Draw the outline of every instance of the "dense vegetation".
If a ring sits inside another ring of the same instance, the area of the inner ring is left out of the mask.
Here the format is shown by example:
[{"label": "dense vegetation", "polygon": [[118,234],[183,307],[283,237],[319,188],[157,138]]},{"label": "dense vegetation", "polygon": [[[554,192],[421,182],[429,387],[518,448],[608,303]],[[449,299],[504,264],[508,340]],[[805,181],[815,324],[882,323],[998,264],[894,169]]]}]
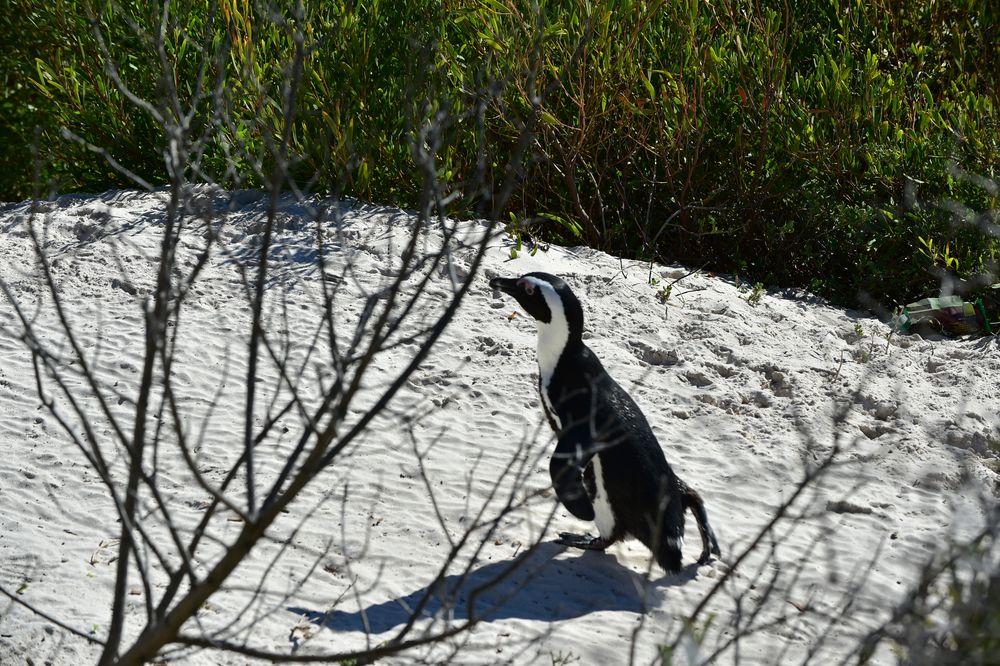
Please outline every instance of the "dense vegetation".
[{"label": "dense vegetation", "polygon": [[[995,215],[1000,146],[1000,8],[995,0],[798,0],[544,1],[539,16],[522,0],[307,2],[304,26],[306,53],[291,140],[296,176],[304,186],[402,205],[415,205],[421,177],[412,166],[408,139],[425,120],[444,110],[451,118],[440,133],[439,175],[460,185],[473,171],[504,163],[536,90],[552,86],[541,107],[535,144],[509,211],[513,231],[636,257],[679,261],[771,284],[804,286],[849,305],[865,294],[888,305],[935,293],[943,269],[968,277],[994,270],[1000,254]],[[106,72],[102,52],[110,55],[122,80],[139,98],[157,100],[162,62],[152,45],[162,16],[147,13],[148,3],[16,0],[0,20],[6,39],[1,58],[0,199],[32,196],[36,135],[42,182],[54,181],[61,191],[104,189],[132,184],[92,147],[105,147],[120,165],[152,184],[165,182],[163,140],[154,122],[119,91]],[[227,187],[258,187],[282,113],[280,93],[295,46],[291,10],[263,9],[252,0],[221,0],[216,14],[189,0],[175,3],[163,51],[179,94],[195,105],[190,134],[205,137],[200,169]],[[507,85],[500,101],[484,109],[486,137],[470,119],[483,90],[497,80]],[[466,193],[452,212],[473,214],[490,193]],[[224,80],[221,120],[209,96],[197,97],[199,83],[209,89]],[[200,53],[223,53],[215,67],[200,69]]]}]

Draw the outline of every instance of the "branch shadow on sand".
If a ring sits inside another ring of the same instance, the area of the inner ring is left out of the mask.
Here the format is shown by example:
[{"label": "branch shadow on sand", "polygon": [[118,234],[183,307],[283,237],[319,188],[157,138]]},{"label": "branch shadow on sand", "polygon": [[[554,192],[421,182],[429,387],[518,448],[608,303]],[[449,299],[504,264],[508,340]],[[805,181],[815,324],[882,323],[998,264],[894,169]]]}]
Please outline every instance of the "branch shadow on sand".
[{"label": "branch shadow on sand", "polygon": [[449,575],[432,587],[421,588],[406,595],[351,612],[335,609],[324,611],[300,607],[288,607],[289,611],[307,618],[312,623],[338,632],[353,631],[380,634],[405,624],[426,594],[431,590],[432,598],[424,607],[422,616],[430,618],[444,616],[454,621],[474,619],[482,621],[513,619],[544,621],[568,620],[599,611],[624,611],[638,613],[661,606],[667,589],[694,580],[698,566],[692,562],[678,574],[648,579],[638,572],[623,566],[610,554],[592,551],[569,551],[580,555],[555,560],[567,548],[554,542],[545,542],[530,552],[514,559],[485,564],[464,575]]}]

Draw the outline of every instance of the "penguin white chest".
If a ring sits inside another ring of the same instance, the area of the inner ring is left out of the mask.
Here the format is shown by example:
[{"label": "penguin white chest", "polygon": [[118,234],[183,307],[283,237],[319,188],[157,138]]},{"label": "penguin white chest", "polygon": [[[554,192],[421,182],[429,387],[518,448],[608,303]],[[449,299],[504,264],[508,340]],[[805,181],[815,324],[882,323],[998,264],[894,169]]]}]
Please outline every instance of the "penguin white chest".
[{"label": "penguin white chest", "polygon": [[559,361],[569,339],[569,326],[560,300],[550,286],[541,290],[551,311],[551,321],[538,323],[538,336],[537,357],[542,388],[546,393]]},{"label": "penguin white chest", "polygon": [[539,387],[544,410],[559,430],[562,425],[549,395],[549,387],[568,338],[568,325],[560,307],[556,308],[559,303],[557,299],[550,304],[553,309],[553,322],[549,324],[540,323],[538,329],[538,340],[537,355],[539,371]]},{"label": "penguin white chest", "polygon": [[615,519],[605,484],[600,453],[592,459],[596,491],[592,500],[595,516],[595,523],[601,538],[610,538],[614,531]]}]

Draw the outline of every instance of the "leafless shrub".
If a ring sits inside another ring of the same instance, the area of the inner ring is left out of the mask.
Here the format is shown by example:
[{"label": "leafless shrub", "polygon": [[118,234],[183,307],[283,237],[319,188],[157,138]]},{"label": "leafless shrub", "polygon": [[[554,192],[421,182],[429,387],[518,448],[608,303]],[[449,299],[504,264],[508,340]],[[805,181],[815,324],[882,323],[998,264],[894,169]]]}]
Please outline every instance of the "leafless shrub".
[{"label": "leafless shrub", "polygon": [[[232,178],[238,163],[250,166],[266,188],[255,220],[234,228],[227,214],[246,194],[221,192],[203,161],[205,143],[236,134],[228,108],[230,79],[202,75],[191,95],[178,94],[175,65],[164,43],[175,26],[170,3],[163,4],[157,31],[134,30],[161,65],[158,97],[147,100],[128,87],[98,22],[93,25],[111,80],[137,111],[148,115],[163,133],[168,186],[158,190],[115,160],[113,146],[95,146],[67,131],[66,136],[105,156],[109,165],[143,189],[159,191],[164,205],[154,277],[147,290],[137,289],[124,266],[118,286],[141,299],[144,334],[135,390],[117,388],[116,369],[92,349],[56,276],[56,257],[47,243],[51,206],[36,197],[26,225],[45,294],[30,303],[5,281],[0,288],[18,316],[16,334],[31,353],[39,399],[104,486],[120,523],[120,537],[101,546],[113,555],[116,571],[107,632],[100,636],[30,604],[5,587],[2,593],[81,639],[101,645],[100,664],[134,664],[203,648],[280,661],[365,661],[462,636],[503,599],[486,594],[536,553],[541,533],[505,565],[478,569],[477,554],[491,541],[502,518],[537,498],[524,487],[537,454],[522,445],[456,537],[437,513],[447,544],[435,582],[416,595],[391,641],[335,653],[316,653],[303,648],[312,632],[303,626],[287,652],[257,645],[252,628],[257,621],[287,604],[332,552],[336,537],[314,553],[312,568],[293,590],[277,595],[265,583],[306,520],[327,501],[345,501],[352,488],[336,471],[361,447],[375,445],[367,436],[375,419],[388,419],[391,427],[409,431],[422,476],[425,446],[413,432],[414,416],[389,407],[439,339],[474,282],[500,211],[516,181],[545,90],[527,90],[518,148],[499,183],[487,183],[484,167],[459,187],[441,181],[436,162],[450,122],[483,122],[485,108],[496,101],[506,82],[486,76],[468,108],[459,109],[414,95],[417,122],[410,137],[414,165],[423,175],[422,205],[413,217],[391,223],[389,259],[376,278],[358,271],[356,243],[339,199],[315,197],[296,174],[289,148],[305,60],[317,45],[303,29],[301,3],[286,14],[269,16],[296,44],[280,96],[282,121],[262,154],[229,142]],[[200,345],[186,319],[206,267],[213,261],[231,261],[240,276],[245,322],[231,341],[219,384],[191,389],[176,377]],[[235,590],[231,576],[255,548],[268,558],[256,585],[220,621],[204,622],[199,612],[221,595]],[[297,278],[285,246],[290,232],[298,235],[309,269],[322,276],[308,313],[291,313],[285,286]],[[462,225],[445,218],[446,209],[464,192],[486,197],[492,205],[486,224]],[[209,466],[200,453],[207,432],[222,422],[232,438],[227,456]],[[301,608],[304,621],[321,624],[353,602],[351,584],[320,616]],[[206,37],[201,72],[223,72],[228,45],[212,50]],[[175,503],[179,483],[199,491],[195,521]],[[302,499],[305,488],[334,479],[338,485],[310,507]],[[141,586],[143,618],[128,612],[130,589]],[[405,346],[405,362],[393,366],[384,359]],[[295,208],[297,229],[287,229],[289,208]],[[479,159],[490,159],[484,131]],[[459,589],[463,598],[461,618],[454,617]],[[194,122],[208,104],[210,122]],[[437,506],[434,487],[426,481],[429,500]],[[374,369],[389,370],[372,383]]]}]

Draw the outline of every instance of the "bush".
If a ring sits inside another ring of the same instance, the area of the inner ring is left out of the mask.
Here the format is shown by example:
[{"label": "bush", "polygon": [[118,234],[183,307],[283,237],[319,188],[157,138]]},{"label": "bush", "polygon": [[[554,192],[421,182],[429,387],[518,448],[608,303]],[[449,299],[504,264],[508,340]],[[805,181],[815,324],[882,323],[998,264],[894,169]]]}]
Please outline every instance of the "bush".
[{"label": "bush", "polygon": [[[843,303],[855,304],[862,293],[877,301],[904,302],[936,291],[941,268],[967,277],[993,270],[1000,255],[997,236],[981,233],[993,213],[969,217],[949,202],[982,212],[997,209],[997,190],[983,187],[965,172],[995,179],[1000,157],[1000,8],[991,0],[916,0],[903,6],[888,0],[793,0],[780,6],[743,0],[662,2],[606,1],[593,3],[590,15],[579,2],[546,2],[539,19],[526,1],[478,0],[431,2],[310,3],[305,20],[308,52],[291,148],[303,185],[322,190],[343,182],[349,195],[416,206],[421,176],[411,167],[406,138],[445,105],[459,117],[478,113],[476,94],[486,79],[513,80],[512,92],[486,110],[486,130],[501,147],[498,154],[481,156],[474,123],[455,121],[437,166],[457,186],[507,161],[535,86],[553,85],[523,177],[509,207],[520,227],[552,241],[583,243],[626,256],[683,262],[768,283],[803,286]],[[138,96],[155,97],[158,67],[143,44],[158,18],[139,2],[120,6],[63,0],[43,11],[19,0],[5,27],[33,38],[2,57],[6,89],[1,109],[14,140],[1,149],[12,168],[2,182],[4,198],[31,192],[30,146],[36,123],[41,129],[43,175],[69,190],[102,189],[126,183],[101,156],[61,137],[61,127],[95,145],[111,145],[120,164],[154,184],[167,179],[154,123],[131,112],[108,78],[87,12],[94,12],[122,78]],[[198,109],[197,86],[224,77],[232,83],[226,139],[208,146],[200,165],[229,186],[261,186],[250,168],[228,169],[226,156],[243,146],[250,161],[274,138],[282,81],[295,42],[270,9],[247,0],[222,0],[214,17],[199,3],[173,4],[173,13],[187,18],[164,48],[177,63],[175,81]],[[202,48],[228,49],[226,72],[198,72],[192,54]],[[490,192],[468,192],[453,212],[469,214],[490,203]],[[547,64],[536,80],[519,73],[538,48]],[[436,102],[403,104],[415,84]],[[536,19],[545,25],[540,44],[532,35]],[[193,123],[223,122],[195,112]],[[575,47],[584,34],[590,37],[581,54]]]}]

